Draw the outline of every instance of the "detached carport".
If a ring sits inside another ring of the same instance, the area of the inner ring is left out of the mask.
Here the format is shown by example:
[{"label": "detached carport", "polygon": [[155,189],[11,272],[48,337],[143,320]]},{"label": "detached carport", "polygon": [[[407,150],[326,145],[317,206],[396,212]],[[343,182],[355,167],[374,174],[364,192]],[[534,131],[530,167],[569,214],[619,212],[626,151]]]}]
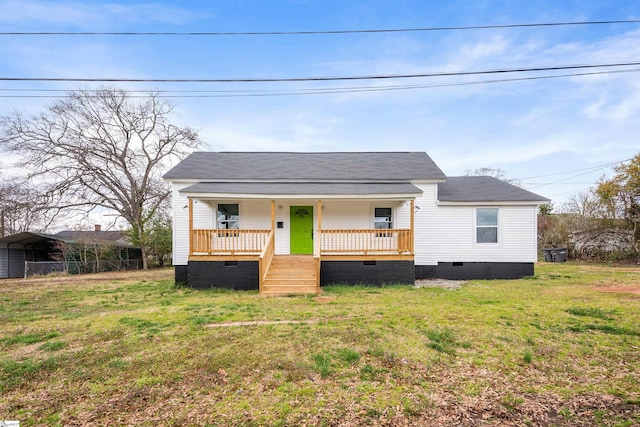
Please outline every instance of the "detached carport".
[{"label": "detached carport", "polygon": [[64,271],[64,264],[61,259],[55,257],[56,254],[61,252],[60,244],[64,245],[65,241],[58,236],[40,233],[24,232],[0,238],[0,278],[18,278],[25,277],[25,265],[26,261],[37,262],[52,262],[59,261],[59,267],[52,263],[48,265],[49,271],[43,273],[55,271]]},{"label": "detached carport", "polygon": [[100,231],[97,226],[95,231],[63,231],[55,235],[29,232],[20,233],[0,238],[0,278],[19,278],[36,275],[43,275],[55,272],[66,272],[72,274],[137,269],[142,266],[142,258],[141,249],[130,244],[120,231]]}]

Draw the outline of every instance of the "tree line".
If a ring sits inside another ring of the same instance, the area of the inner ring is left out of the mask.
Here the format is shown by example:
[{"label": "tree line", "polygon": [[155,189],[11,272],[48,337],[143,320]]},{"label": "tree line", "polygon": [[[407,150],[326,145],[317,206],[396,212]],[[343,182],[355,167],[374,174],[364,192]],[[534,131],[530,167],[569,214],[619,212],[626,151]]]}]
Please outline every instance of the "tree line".
[{"label": "tree line", "polygon": [[0,151],[17,160],[10,166],[20,174],[0,177],[0,234],[6,235],[23,231],[44,231],[61,218],[88,216],[93,212],[104,211],[112,212],[127,223],[126,234],[133,244],[142,247],[144,269],[150,255],[162,263],[171,241],[170,188],[162,179],[163,172],[201,145],[197,131],[187,126],[179,126],[170,121],[174,105],[160,99],[157,93],[150,93],[144,98],[132,98],[122,89],[105,88],[97,90],[77,90],[54,102],[38,114],[28,115],[18,112],[0,118]]},{"label": "tree line", "polygon": [[614,261],[638,261],[640,256],[640,154],[636,154],[630,161],[621,163],[614,168],[614,176],[610,178],[602,178],[595,187],[577,194],[561,207],[555,215],[549,207],[542,210],[538,221],[540,246],[545,247],[561,246],[568,248],[571,256],[578,259],[609,260]]}]

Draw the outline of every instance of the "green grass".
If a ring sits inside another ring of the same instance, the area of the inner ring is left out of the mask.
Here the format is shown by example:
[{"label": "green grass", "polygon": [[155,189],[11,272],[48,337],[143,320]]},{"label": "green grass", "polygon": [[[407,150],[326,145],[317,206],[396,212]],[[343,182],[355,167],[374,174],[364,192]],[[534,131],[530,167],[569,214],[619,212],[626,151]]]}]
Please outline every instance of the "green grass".
[{"label": "green grass", "polygon": [[577,316],[587,317],[591,317],[605,320],[610,319],[614,317],[612,312],[607,311],[597,307],[573,307],[566,310],[570,314]]},{"label": "green grass", "polygon": [[429,339],[428,347],[434,350],[447,354],[451,356],[455,355],[458,347],[470,348],[471,344],[467,342],[458,342],[453,329],[437,327],[437,328],[427,330],[426,335]]},{"label": "green grass", "polygon": [[[142,273],[88,281],[79,276],[36,281],[0,282],[0,413],[4,418],[21,420],[21,425],[240,425],[444,425],[467,419],[470,425],[503,421],[516,425],[636,425],[640,424],[640,294],[601,292],[602,287],[640,288],[640,269],[569,263],[537,265],[535,277],[508,281],[470,281],[454,292],[398,285],[386,287],[333,285],[324,288],[325,301],[310,297],[260,298],[255,291],[197,290],[175,286],[168,277],[172,272]],[[214,324],[265,320],[309,320],[313,323],[210,327]]]},{"label": "green grass", "polygon": [[7,346],[11,346],[17,344],[32,344],[37,343],[51,339],[57,337],[59,334],[55,332],[44,333],[42,332],[36,332],[34,333],[18,333],[12,336],[0,339],[0,342],[4,343],[6,347]]}]

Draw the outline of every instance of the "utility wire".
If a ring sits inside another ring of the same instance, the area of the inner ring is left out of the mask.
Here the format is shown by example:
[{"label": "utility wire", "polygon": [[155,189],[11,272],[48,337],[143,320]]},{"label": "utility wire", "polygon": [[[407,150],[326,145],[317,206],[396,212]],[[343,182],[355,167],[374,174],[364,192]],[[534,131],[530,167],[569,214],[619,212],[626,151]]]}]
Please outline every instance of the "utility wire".
[{"label": "utility wire", "polygon": [[[335,87],[312,89],[294,89],[287,92],[277,92],[273,89],[244,89],[222,90],[156,90],[152,89],[144,90],[122,90],[126,93],[133,94],[157,93],[164,98],[226,98],[249,97],[286,96],[311,95],[319,95],[349,93],[372,92],[399,90],[428,89],[446,87],[475,85],[521,81],[598,75],[606,74],[640,72],[640,67],[627,70],[600,71],[588,73],[582,73],[560,74],[549,76],[522,77],[510,79],[483,80],[472,82],[459,82],[430,85],[404,85]],[[65,89],[30,89],[0,88],[0,92],[52,92],[57,93],[64,92],[68,93],[74,91]],[[59,98],[59,95],[0,95],[0,98]],[[172,94],[179,93],[194,93],[199,95],[163,95],[166,93]],[[131,95],[131,98],[147,98],[149,95]],[[522,179],[540,178],[538,177],[528,177]],[[88,91],[97,91],[97,89],[89,89]],[[97,97],[99,95],[89,95]]]},{"label": "utility wire", "polygon": [[460,71],[406,74],[369,75],[361,76],[305,77],[275,78],[203,78],[199,79],[191,78],[165,78],[161,79],[139,78],[81,78],[51,77],[0,77],[0,81],[29,81],[52,82],[125,82],[176,83],[248,83],[281,82],[336,81],[374,80],[456,76],[499,74],[577,69],[603,68],[629,66],[639,66],[640,62],[630,62],[597,64],[563,65],[540,67],[527,67],[503,69],[472,71]]},{"label": "utility wire", "polygon": [[[632,72],[640,72],[640,67],[635,69],[563,74],[546,76],[539,76],[505,79],[486,80],[470,82],[459,82],[429,85],[403,85],[367,86],[350,86],[345,87],[297,89],[287,91],[272,89],[199,90],[122,90],[129,94],[141,94],[156,93],[163,98],[215,98],[248,97],[290,96],[307,95],[338,94],[384,91],[424,89],[460,86],[489,84],[509,82],[558,78]],[[69,93],[75,90],[55,89],[38,89],[0,88],[0,92],[64,92]],[[59,95],[0,95],[0,98],[59,98]],[[145,98],[149,95],[131,95],[130,98]],[[173,94],[194,93],[198,95],[163,95],[167,93]],[[529,179],[538,177],[529,177],[523,179]],[[98,91],[97,88],[89,91]],[[97,97],[99,95],[89,95]]]},{"label": "utility wire", "polygon": [[245,32],[0,32],[0,36],[253,36],[304,35],[347,34],[370,33],[389,33],[443,31],[470,30],[498,29],[515,28],[569,26],[615,24],[631,24],[640,23],[640,20],[605,20],[603,21],[583,21],[569,22],[533,23],[494,25],[455,26],[439,27],[405,28],[387,29],[330,30],[302,31],[267,31],[261,32],[257,31]]},{"label": "utility wire", "polygon": [[533,179],[553,176],[564,175],[571,173],[587,171],[593,170],[595,171],[613,166],[632,160],[633,158],[623,160],[595,166],[587,168],[572,170],[557,173],[541,175],[522,178],[517,179],[520,181],[523,181],[529,179]]},{"label": "utility wire", "polygon": [[590,174],[599,170],[603,170],[608,168],[608,166],[604,166],[599,169],[589,171],[578,174],[552,182],[548,183],[541,184],[528,187],[528,189],[533,189],[545,186],[557,184],[570,179]]}]

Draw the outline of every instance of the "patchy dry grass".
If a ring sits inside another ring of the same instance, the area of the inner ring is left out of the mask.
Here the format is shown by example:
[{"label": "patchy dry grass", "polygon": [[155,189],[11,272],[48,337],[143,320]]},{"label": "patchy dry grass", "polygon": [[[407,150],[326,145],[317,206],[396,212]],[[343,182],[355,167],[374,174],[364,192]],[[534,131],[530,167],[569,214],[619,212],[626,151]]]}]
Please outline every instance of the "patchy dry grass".
[{"label": "patchy dry grass", "polygon": [[175,287],[169,270],[141,273],[125,273],[0,281],[0,418],[21,420],[23,425],[464,425],[573,425],[631,426],[640,424],[640,295],[640,269],[577,264],[541,264],[533,278],[513,281],[470,281],[458,289],[398,287],[327,287],[321,299],[309,296],[261,299],[255,292],[201,291]]}]

